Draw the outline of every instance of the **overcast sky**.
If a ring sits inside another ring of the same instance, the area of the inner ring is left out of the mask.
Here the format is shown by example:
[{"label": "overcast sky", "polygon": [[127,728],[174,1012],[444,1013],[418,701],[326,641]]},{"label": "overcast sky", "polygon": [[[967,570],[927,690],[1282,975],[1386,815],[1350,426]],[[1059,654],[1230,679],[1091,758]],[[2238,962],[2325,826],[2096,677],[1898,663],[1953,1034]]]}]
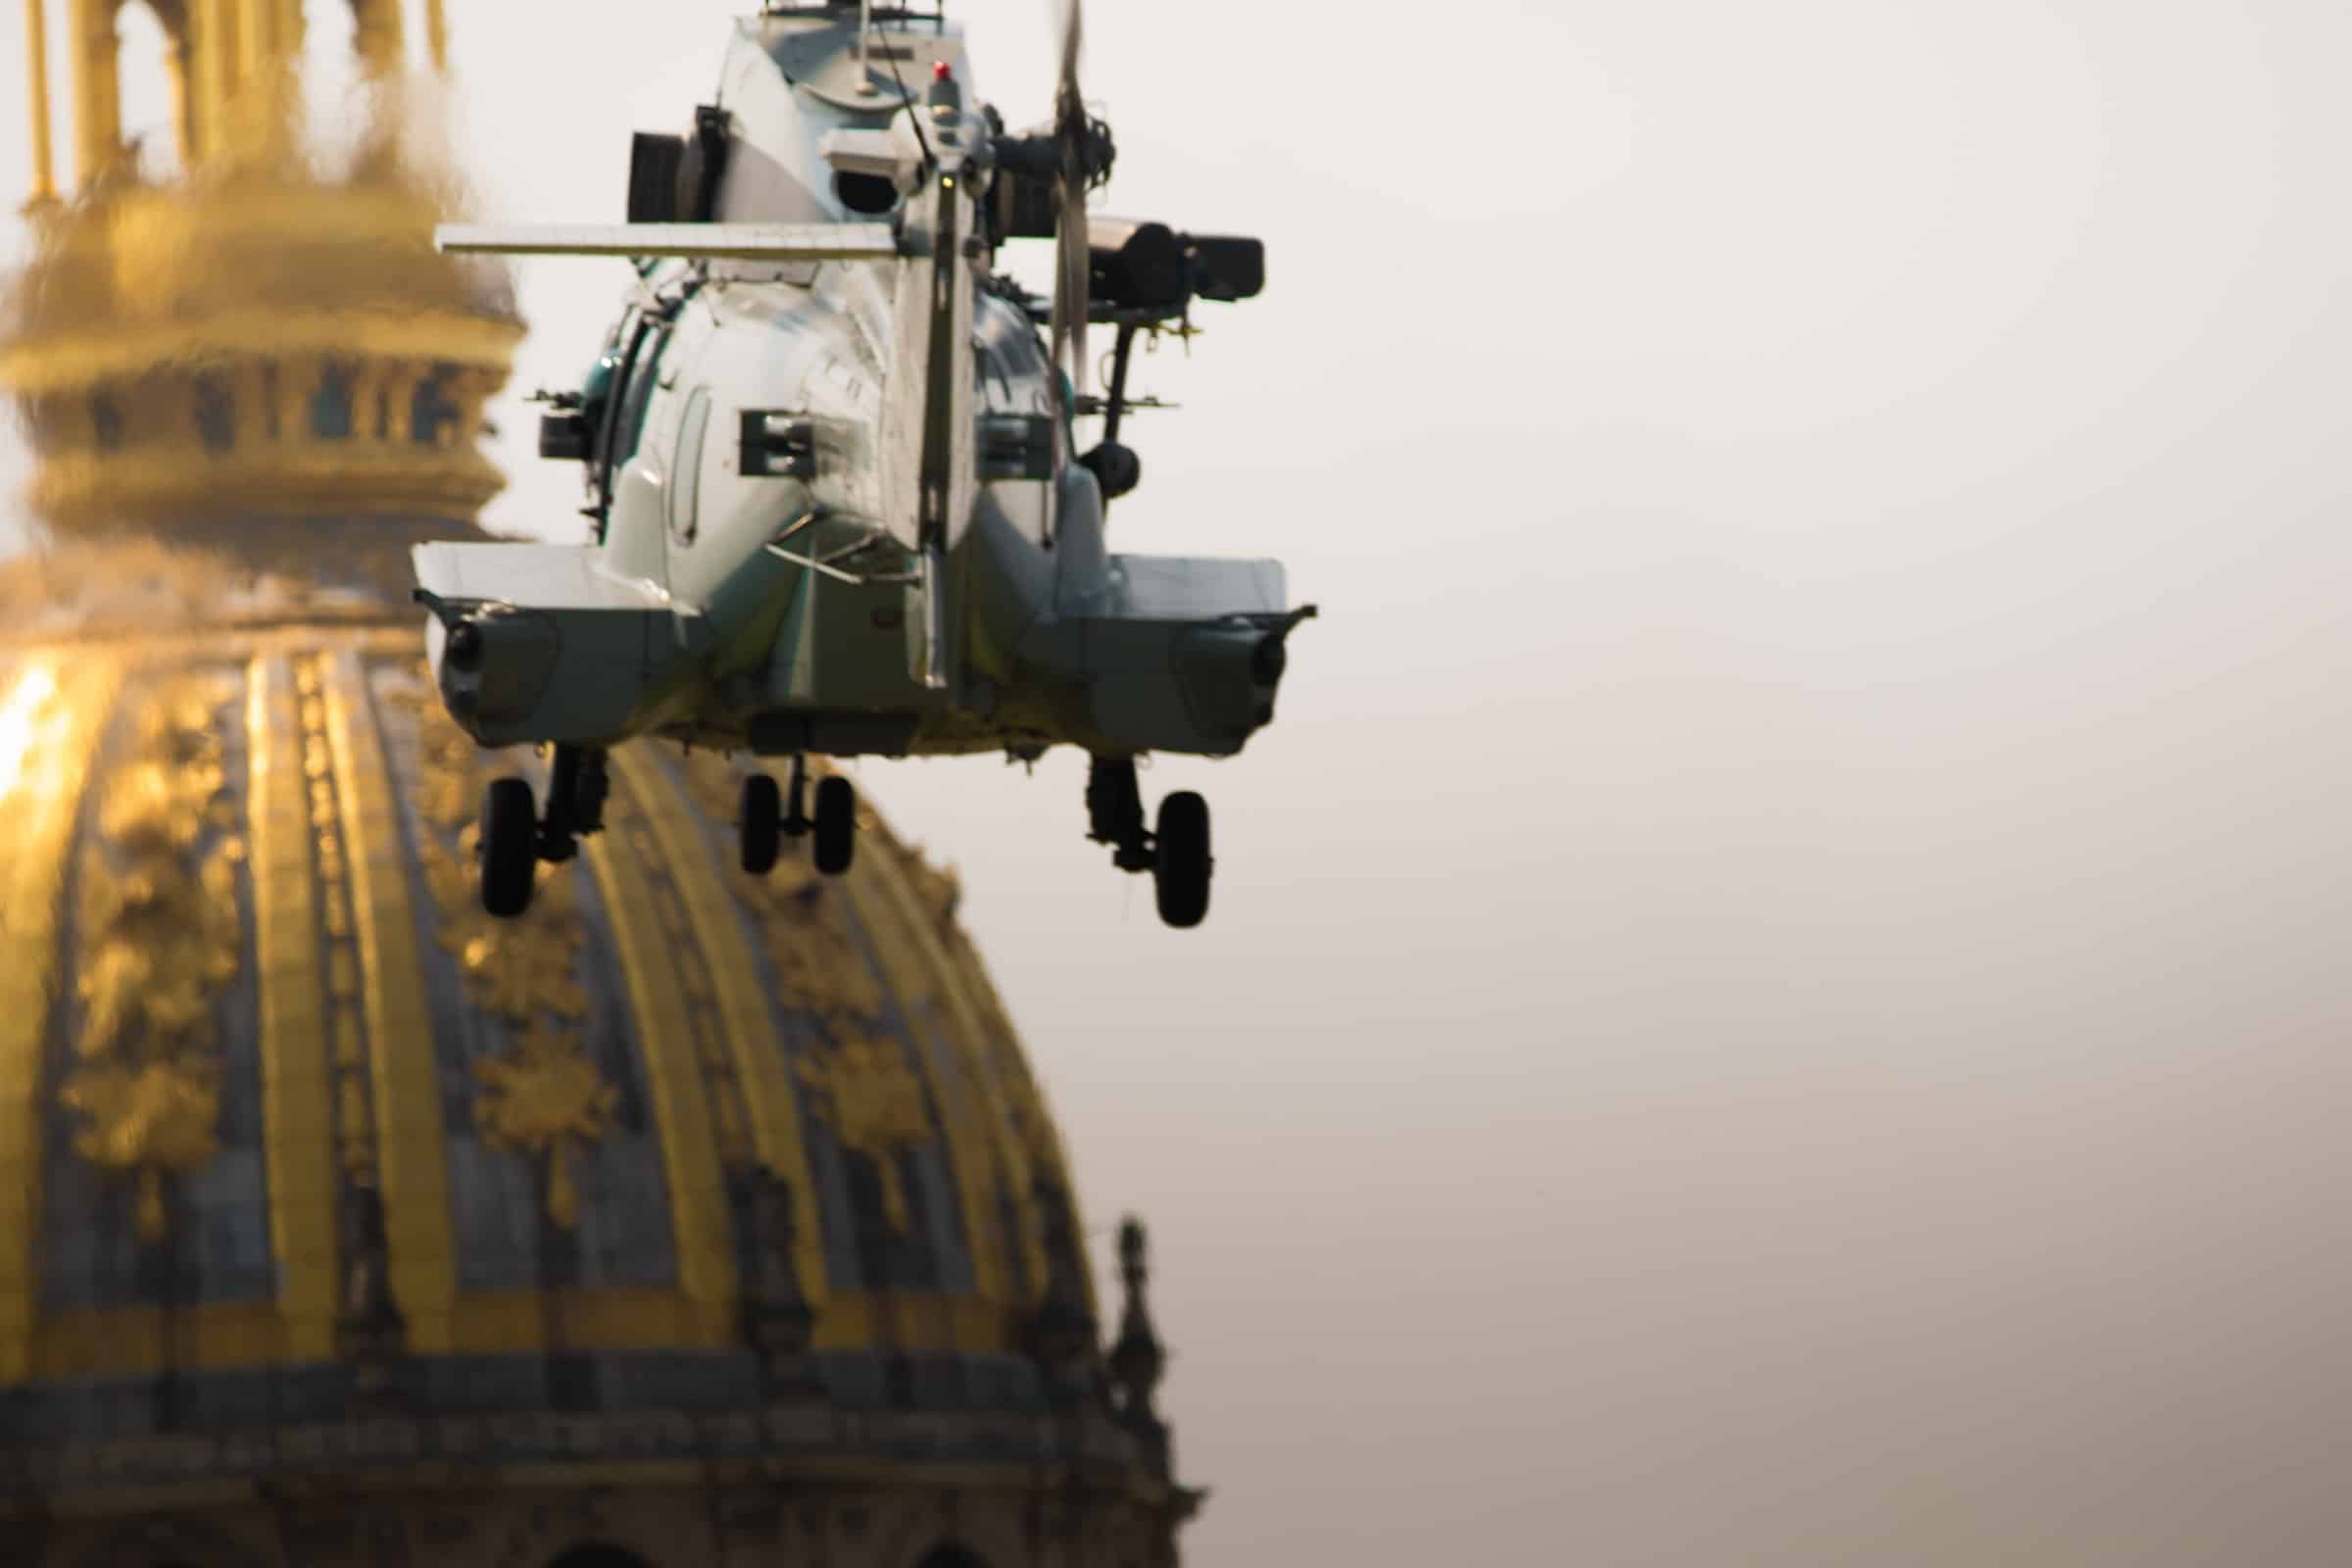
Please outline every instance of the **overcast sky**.
[{"label": "overcast sky", "polygon": [[[1120,138],[1114,209],[1267,238],[1270,287],[1140,375],[1184,411],[1137,416],[1146,485],[1113,513],[1121,549],[1279,555],[1326,616],[1298,633],[1280,722],[1237,760],[1157,765],[1147,791],[1200,786],[1216,808],[1216,907],[1203,930],[1175,934],[1083,838],[1081,760],[866,764],[859,775],[903,829],[962,868],[974,929],[1052,1086],[1100,1235],[1127,1207],[1152,1219],[1182,1469],[1214,1493],[1188,1542],[1197,1564],[2323,1565],[2352,1560],[2345,1116],[2352,1105],[2351,300],[2349,9],[2300,0],[1669,0],[1406,7],[1098,1],[1089,17],[1088,87]],[[453,7],[462,153],[489,217],[615,220],[630,128],[679,128],[712,88],[728,4],[501,0]],[[521,273],[534,332],[514,388],[575,383],[619,286],[611,265],[538,262]],[[1051,44],[1039,0],[968,0],[979,89],[1021,124],[1047,110]],[[509,397],[495,525],[572,538],[570,475],[529,456],[530,414]],[[3,124],[0,184],[24,187],[24,130]]]}]

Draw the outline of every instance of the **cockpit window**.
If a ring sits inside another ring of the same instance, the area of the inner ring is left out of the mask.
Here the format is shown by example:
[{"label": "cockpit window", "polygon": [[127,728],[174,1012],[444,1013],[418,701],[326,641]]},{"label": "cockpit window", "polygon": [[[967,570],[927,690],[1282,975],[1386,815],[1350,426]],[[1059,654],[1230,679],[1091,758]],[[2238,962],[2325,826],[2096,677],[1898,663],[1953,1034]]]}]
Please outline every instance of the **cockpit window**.
[{"label": "cockpit window", "polygon": [[625,349],[601,361],[598,368],[605,371],[603,416],[598,421],[595,491],[600,542],[612,498],[614,474],[636,451],[644,426],[662,351],[668,338],[669,322],[642,316],[629,327]]},{"label": "cockpit window", "polygon": [[663,321],[655,325],[651,338],[641,344],[630,371],[616,428],[614,463],[625,464],[637,451],[643,432],[651,397],[658,380],[661,357],[669,339],[669,324]]}]

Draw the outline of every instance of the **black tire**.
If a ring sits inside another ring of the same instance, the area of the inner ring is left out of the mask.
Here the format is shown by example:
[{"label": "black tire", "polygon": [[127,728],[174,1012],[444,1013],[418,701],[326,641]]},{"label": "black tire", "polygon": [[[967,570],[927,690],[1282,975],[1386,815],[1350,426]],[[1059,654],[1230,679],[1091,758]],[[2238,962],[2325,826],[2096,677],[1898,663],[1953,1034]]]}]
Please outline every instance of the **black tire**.
[{"label": "black tire", "polygon": [[746,872],[761,877],[772,871],[779,855],[781,828],[781,794],[775,779],[763,773],[754,773],[743,779],[739,819],[740,863]]},{"label": "black tire", "polygon": [[1164,924],[1180,929],[1199,926],[1207,912],[1213,864],[1208,807],[1200,795],[1190,791],[1171,794],[1162,801],[1156,818],[1156,853],[1153,875],[1157,907]]},{"label": "black tire", "polygon": [[499,918],[515,918],[527,910],[532,899],[538,854],[536,805],[530,783],[520,777],[504,777],[490,782],[484,794],[479,831],[480,894],[483,909]]},{"label": "black tire", "polygon": [[837,876],[847,871],[853,862],[856,845],[856,799],[853,785],[848,778],[833,774],[818,781],[815,793],[813,861],[818,872]]}]

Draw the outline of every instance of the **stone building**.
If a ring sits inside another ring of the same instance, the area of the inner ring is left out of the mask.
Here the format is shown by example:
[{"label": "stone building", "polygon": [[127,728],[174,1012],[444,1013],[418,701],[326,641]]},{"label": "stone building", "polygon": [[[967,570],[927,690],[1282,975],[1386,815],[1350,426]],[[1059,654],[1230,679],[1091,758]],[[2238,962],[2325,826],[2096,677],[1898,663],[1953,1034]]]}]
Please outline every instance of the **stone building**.
[{"label": "stone building", "polygon": [[[1172,1480],[1140,1229],[1121,1228],[1126,1308],[1104,1346],[1069,1169],[1038,1085],[956,913],[956,884],[874,822],[848,876],[819,879],[794,858],[758,880],[733,865],[734,760],[633,746],[616,755],[609,831],[544,882],[521,922],[488,921],[471,893],[473,807],[483,779],[531,761],[476,752],[431,699],[405,582],[410,542],[464,535],[501,480],[479,449],[482,416],[522,330],[503,276],[436,257],[427,236],[450,197],[395,133],[406,18],[397,0],[353,0],[361,58],[383,106],[377,133],[330,179],[305,155],[292,81],[304,19],[298,0],[150,0],[169,39],[184,176],[151,184],[120,144],[115,0],[29,0],[37,251],[0,308],[0,384],[20,410],[38,464],[28,504],[51,543],[0,569],[0,1562],[36,1568],[1162,1568],[1200,1496]],[[73,66],[74,188],[53,183],[44,59],[56,10]],[[426,58],[445,50],[440,0],[424,3]]]}]

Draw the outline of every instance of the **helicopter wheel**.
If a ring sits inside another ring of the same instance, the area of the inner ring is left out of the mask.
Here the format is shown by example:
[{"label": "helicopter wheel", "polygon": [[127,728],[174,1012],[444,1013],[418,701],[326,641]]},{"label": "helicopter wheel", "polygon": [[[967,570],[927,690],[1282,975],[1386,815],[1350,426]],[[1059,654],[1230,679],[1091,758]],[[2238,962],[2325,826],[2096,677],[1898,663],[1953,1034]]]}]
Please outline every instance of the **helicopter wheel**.
[{"label": "helicopter wheel", "polygon": [[846,872],[852,864],[856,844],[856,799],[853,785],[848,778],[831,774],[818,782],[815,798],[813,861],[817,870],[830,876]]},{"label": "helicopter wheel", "polygon": [[764,773],[753,773],[743,779],[739,814],[739,848],[741,868],[755,876],[764,876],[772,870],[778,858],[782,826],[781,791],[775,779]]},{"label": "helicopter wheel", "polygon": [[1171,794],[1161,803],[1156,819],[1156,853],[1153,875],[1157,908],[1165,924],[1175,928],[1198,927],[1207,912],[1213,863],[1207,804],[1200,794],[1187,791]]},{"label": "helicopter wheel", "polygon": [[491,781],[484,795],[479,828],[480,897],[485,911],[499,918],[514,918],[527,910],[532,898],[538,853],[537,809],[531,785],[523,778],[510,776]]}]

